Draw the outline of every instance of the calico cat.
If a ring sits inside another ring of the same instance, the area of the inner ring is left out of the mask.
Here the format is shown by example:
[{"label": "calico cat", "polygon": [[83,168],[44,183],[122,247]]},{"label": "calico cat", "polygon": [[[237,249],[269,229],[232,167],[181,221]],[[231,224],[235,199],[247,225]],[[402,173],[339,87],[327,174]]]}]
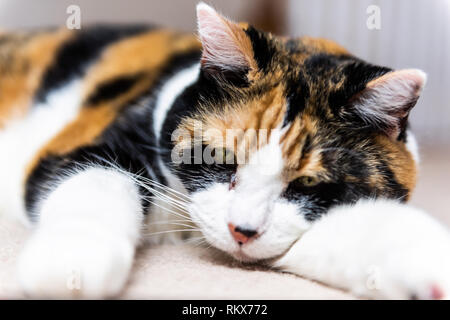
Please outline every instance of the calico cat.
[{"label": "calico cat", "polygon": [[[396,71],[362,61],[331,41],[306,37],[298,39],[279,37],[227,19],[202,2],[197,7],[199,37],[148,26],[95,26],[78,31],[54,30],[0,34],[0,214],[16,216],[35,229],[18,262],[18,277],[25,292],[31,296],[100,298],[116,296],[124,287],[132,265],[136,246],[151,232],[150,242],[179,241],[199,231],[208,243],[244,262],[256,262],[327,283],[367,297],[396,298],[441,298],[450,292],[450,244],[448,231],[427,215],[406,205],[415,184],[417,159],[416,141],[408,129],[408,116],[419,97],[427,76],[416,68]],[[81,279],[79,288],[68,285],[74,275]]]}]

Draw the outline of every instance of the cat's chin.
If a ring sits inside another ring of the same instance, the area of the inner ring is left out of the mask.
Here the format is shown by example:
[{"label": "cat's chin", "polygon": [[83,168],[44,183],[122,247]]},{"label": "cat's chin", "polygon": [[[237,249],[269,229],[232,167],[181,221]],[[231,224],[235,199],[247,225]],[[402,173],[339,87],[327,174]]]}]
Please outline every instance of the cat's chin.
[{"label": "cat's chin", "polygon": [[277,255],[269,257],[265,256],[254,256],[244,253],[243,250],[237,250],[239,251],[229,252],[227,253],[232,256],[235,259],[241,262],[250,264],[253,263],[259,263],[263,261],[270,261],[274,259],[276,259],[284,254],[284,253]]},{"label": "cat's chin", "polygon": [[248,255],[247,255],[241,251],[235,251],[237,252],[229,253],[234,259],[235,259],[241,262],[248,263],[254,263],[263,259],[260,258],[252,257]]},{"label": "cat's chin", "polygon": [[245,247],[234,250],[227,250],[226,252],[230,255],[235,259],[241,262],[246,263],[261,263],[265,264],[268,263],[270,264],[284,256],[298,240],[292,242],[289,246],[278,252],[272,252],[272,254],[267,254],[269,250],[264,250],[265,254],[259,254],[252,250],[248,250],[251,248],[245,248]]}]

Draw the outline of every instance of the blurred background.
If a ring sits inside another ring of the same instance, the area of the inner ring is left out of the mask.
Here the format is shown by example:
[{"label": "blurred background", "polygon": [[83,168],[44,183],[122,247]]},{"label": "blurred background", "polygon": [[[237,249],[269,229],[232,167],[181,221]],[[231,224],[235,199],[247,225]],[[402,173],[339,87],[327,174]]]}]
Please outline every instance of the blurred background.
[{"label": "blurred background", "polygon": [[[291,36],[318,36],[335,40],[358,56],[370,62],[396,68],[420,68],[428,74],[428,83],[422,97],[412,113],[411,118],[412,127],[420,143],[422,157],[419,184],[413,199],[413,203],[428,210],[450,224],[450,205],[444,202],[450,189],[450,0],[318,0],[314,1],[300,0],[208,0],[207,2],[227,16],[239,21],[247,21],[264,30]],[[81,26],[96,22],[150,22],[190,32],[195,32],[195,6],[198,0],[33,0],[0,0],[0,28],[30,28],[53,25],[64,25],[68,16],[66,10],[69,5],[78,5],[81,10]]]}]

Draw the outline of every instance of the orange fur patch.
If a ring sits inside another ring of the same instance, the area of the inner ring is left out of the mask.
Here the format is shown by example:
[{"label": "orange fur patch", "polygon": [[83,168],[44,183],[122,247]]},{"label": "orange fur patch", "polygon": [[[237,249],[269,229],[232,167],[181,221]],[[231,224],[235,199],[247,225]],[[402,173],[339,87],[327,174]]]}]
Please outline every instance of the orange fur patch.
[{"label": "orange fur patch", "polygon": [[322,158],[320,150],[314,150],[310,153],[302,155],[302,157],[299,162],[299,169],[290,173],[292,174],[288,177],[288,181],[292,181],[302,176],[309,176],[314,177],[321,176],[322,179],[326,177],[328,171],[323,167],[322,162]]},{"label": "orange fur patch", "polygon": [[333,41],[327,39],[321,38],[314,38],[305,36],[300,39],[303,44],[308,47],[316,49],[318,51],[327,53],[335,55],[338,55],[349,54],[349,53],[345,48]]},{"label": "orange fur patch", "polygon": [[34,34],[4,34],[3,37],[9,37],[0,46],[0,128],[6,124],[9,119],[20,117],[26,114],[31,103],[32,98],[40,83],[41,78],[46,69],[52,61],[59,47],[70,38],[71,32],[64,30],[54,32]]},{"label": "orange fur patch", "polygon": [[229,28],[231,33],[234,40],[239,46],[241,51],[244,55],[251,70],[255,71],[258,69],[257,64],[254,58],[254,55],[252,43],[250,39],[244,31],[243,27],[245,28],[249,26],[242,23],[238,24],[228,21],[226,21],[227,25]]},{"label": "orange fur patch", "polygon": [[[411,154],[407,149],[405,144],[401,142],[395,141],[383,135],[377,137],[378,143],[383,146],[385,150],[387,150],[386,154],[389,158],[388,164],[394,175],[397,181],[404,186],[407,190],[413,190],[416,184],[417,174],[417,167],[415,162]],[[408,194],[409,199],[410,194]]]},{"label": "orange fur patch", "polygon": [[92,67],[86,77],[84,84],[83,94],[85,98],[92,94],[100,84],[121,76],[139,73],[148,73],[154,80],[158,74],[159,69],[176,53],[189,50],[200,49],[201,46],[196,37],[190,35],[182,36],[167,30],[154,31],[126,39],[110,46],[103,54],[99,62]]}]

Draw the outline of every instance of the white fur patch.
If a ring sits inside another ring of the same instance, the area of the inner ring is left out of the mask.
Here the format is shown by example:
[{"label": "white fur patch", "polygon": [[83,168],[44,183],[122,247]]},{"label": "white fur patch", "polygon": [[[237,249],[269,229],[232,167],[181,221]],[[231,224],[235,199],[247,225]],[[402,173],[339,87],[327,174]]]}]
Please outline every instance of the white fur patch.
[{"label": "white fur patch", "polygon": [[176,99],[185,89],[194,83],[198,79],[200,68],[200,64],[195,64],[179,71],[164,83],[157,96],[156,105],[153,114],[154,119],[153,128],[157,141],[159,141],[161,130],[167,115]]},{"label": "white fur patch", "polygon": [[97,298],[114,296],[122,289],[132,265],[135,247],[140,237],[140,230],[143,216],[138,188],[130,178],[123,174],[109,169],[91,168],[74,175],[57,187],[42,204],[38,228],[28,242],[19,260],[19,279],[24,290],[32,296],[57,298],[68,297]]},{"label": "white fur patch", "polygon": [[381,199],[371,201],[363,200],[354,205],[336,207],[314,224],[302,237],[275,265],[283,270],[324,282],[331,285],[350,290],[356,294],[376,298],[407,299],[413,297],[424,299],[433,298],[433,286],[448,296],[450,292],[450,236],[448,230],[431,217],[421,211],[394,201]]},{"label": "white fur patch", "polygon": [[38,151],[41,148],[53,137],[70,122],[76,118],[80,107],[80,84],[79,80],[75,80],[53,91],[48,94],[46,102],[31,106],[30,111],[24,118],[18,119],[12,119],[4,128],[0,129],[0,149],[2,153],[0,160],[0,214],[9,216],[20,220],[24,223],[28,223],[27,222],[23,200],[24,196],[24,188],[23,186],[26,167]]},{"label": "white fur patch", "polygon": [[416,164],[419,164],[420,162],[419,147],[416,139],[414,134],[409,130],[407,132],[407,140],[406,147],[411,154]]},{"label": "white fur patch", "polygon": [[[155,109],[153,113],[154,120],[153,129],[158,144],[162,128],[168,114],[178,96],[188,87],[194,83],[198,79],[200,68],[200,64],[195,64],[187,68],[181,70],[176,73],[169,79],[164,84],[157,95]],[[160,223],[164,221],[168,223],[174,220],[181,220],[184,213],[180,212],[176,207],[172,206],[166,201],[165,202],[160,199],[155,199],[153,204],[150,209],[151,213],[148,217],[147,221],[148,225],[148,231],[154,234],[147,239],[151,243],[177,243],[181,241],[183,236],[182,232],[162,233],[167,230],[182,229],[182,227],[174,225],[168,224],[166,228]],[[158,164],[162,172],[168,183],[169,187],[183,194],[187,193],[185,189],[177,177],[174,176],[165,165],[158,154]]]},{"label": "white fur patch", "polygon": [[280,140],[280,130],[274,129],[271,134],[269,143],[258,150],[250,156],[249,163],[241,167],[237,173],[237,183],[235,189],[232,190],[233,196],[228,215],[228,221],[236,226],[244,225],[253,230],[258,230],[262,232],[266,224],[274,202],[280,195],[284,187],[281,174],[284,167],[284,162],[279,142]]},{"label": "white fur patch", "polygon": [[[279,197],[284,187],[281,181],[281,172],[283,164],[279,142],[279,134],[274,130],[269,144],[257,151],[247,164],[238,169],[236,187],[230,191],[228,184],[216,183],[204,190],[193,193],[191,199],[190,213],[195,222],[201,229],[206,238],[211,244],[241,260],[249,261],[270,258],[283,253],[309,228],[309,224],[299,212],[299,206]],[[229,223],[239,226],[244,226],[258,231],[258,237],[241,246],[233,239],[228,227]]]}]

